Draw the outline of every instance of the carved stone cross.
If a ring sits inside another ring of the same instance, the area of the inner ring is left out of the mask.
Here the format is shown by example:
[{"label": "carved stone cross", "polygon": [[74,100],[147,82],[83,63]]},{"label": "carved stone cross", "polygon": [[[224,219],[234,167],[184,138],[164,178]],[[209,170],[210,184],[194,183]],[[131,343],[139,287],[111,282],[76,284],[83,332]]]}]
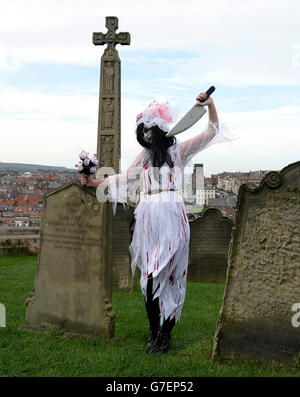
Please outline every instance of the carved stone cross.
[{"label": "carved stone cross", "polygon": [[115,33],[118,28],[118,17],[106,17],[106,27],[108,31],[104,34],[100,32],[93,33],[93,44],[98,45],[103,45],[107,44],[108,45],[104,52],[110,53],[114,53],[116,44],[126,45],[130,45],[130,33],[126,32]]},{"label": "carved stone cross", "polygon": [[[110,202],[99,203],[94,190],[81,186],[78,182],[68,184],[50,193],[45,197],[37,271],[34,288],[27,299],[26,322],[21,327],[25,329],[49,331],[58,326],[69,336],[98,336],[112,337],[114,333],[114,322],[115,314],[112,308],[112,284],[113,232],[114,228],[113,215]],[[120,60],[115,46],[119,43],[128,45],[130,41],[129,33],[116,33],[119,20],[115,17],[106,17],[106,25],[109,31],[105,34],[94,33],[93,44],[108,44],[101,59],[100,90],[98,130],[98,145],[99,165],[114,168],[115,172],[119,173],[120,145]],[[0,328],[5,322],[3,305],[0,304]],[[87,230],[81,237],[82,227]],[[68,284],[64,283],[68,277]]]},{"label": "carved stone cross", "polygon": [[121,62],[115,47],[117,44],[130,45],[130,34],[126,32],[115,33],[118,28],[118,17],[106,17],[107,33],[93,33],[93,45],[101,45],[108,44],[101,59],[100,88],[99,101],[98,134],[97,150],[100,167],[112,167],[116,173],[120,173],[121,141],[121,135],[120,116],[121,112],[120,97],[120,84]]}]

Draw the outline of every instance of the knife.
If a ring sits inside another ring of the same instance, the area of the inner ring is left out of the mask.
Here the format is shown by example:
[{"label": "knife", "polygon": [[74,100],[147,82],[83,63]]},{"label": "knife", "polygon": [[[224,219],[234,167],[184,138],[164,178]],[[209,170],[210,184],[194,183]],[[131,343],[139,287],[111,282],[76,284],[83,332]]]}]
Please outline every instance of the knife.
[{"label": "knife", "polygon": [[[193,126],[206,112],[205,108],[195,104],[182,118],[172,129],[166,136],[168,137],[173,136],[182,132]],[[197,100],[202,103],[206,101],[211,94],[215,91],[215,87],[211,86],[206,92],[207,96],[204,100]]]}]

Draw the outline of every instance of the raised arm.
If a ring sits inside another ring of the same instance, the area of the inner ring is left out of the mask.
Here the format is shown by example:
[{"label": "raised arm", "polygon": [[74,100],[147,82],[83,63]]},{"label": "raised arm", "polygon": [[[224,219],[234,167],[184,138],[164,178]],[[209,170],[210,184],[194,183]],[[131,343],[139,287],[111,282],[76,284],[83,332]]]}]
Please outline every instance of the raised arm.
[{"label": "raised arm", "polygon": [[[208,146],[208,145],[213,139],[219,131],[219,122],[217,113],[215,105],[213,100],[210,96],[206,101],[201,103],[199,102],[196,104],[199,106],[208,106],[208,111],[209,119],[208,126],[203,132],[196,136],[183,142],[181,142],[180,146],[180,150],[181,158],[183,165],[186,165],[191,159],[195,155]],[[206,97],[206,93],[204,92],[197,96],[197,99],[203,99]]]},{"label": "raised arm", "polygon": [[[144,150],[142,150],[127,169],[122,173],[109,176],[105,178],[97,179],[83,175],[81,178],[82,185],[93,187],[97,187],[97,198],[99,201],[106,200],[108,196],[109,200],[113,201],[113,212],[116,213],[117,203],[133,205],[137,202],[138,198],[137,192],[138,190],[138,184],[140,181],[140,175],[142,167]],[[105,195],[108,187],[109,195]]]},{"label": "raised arm", "polygon": [[[143,157],[144,149],[143,149],[134,160],[126,170],[122,173],[113,175],[116,179],[117,183],[119,183],[119,180],[129,180],[136,177],[135,176],[136,168],[139,166],[142,158]],[[81,176],[81,184],[85,186],[92,187],[96,187],[100,185],[103,187],[107,187],[109,184],[109,177],[98,179],[97,179],[92,176],[87,176],[83,174]]]}]

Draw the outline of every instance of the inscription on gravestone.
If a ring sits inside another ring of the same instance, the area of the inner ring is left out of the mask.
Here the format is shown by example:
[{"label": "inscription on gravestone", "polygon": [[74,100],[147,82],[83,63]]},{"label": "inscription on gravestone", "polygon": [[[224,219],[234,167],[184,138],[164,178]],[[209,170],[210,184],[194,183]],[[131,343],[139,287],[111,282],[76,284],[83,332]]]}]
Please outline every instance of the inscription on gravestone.
[{"label": "inscription on gravestone", "polygon": [[295,304],[299,304],[300,278],[300,161],[286,167],[280,172],[271,172],[266,175],[257,189],[250,188],[246,185],[242,185],[238,193],[237,214],[233,228],[232,239],[230,244],[227,280],[222,308],[220,312],[214,342],[213,357],[232,355],[242,355],[265,359],[291,360],[299,355],[300,349],[300,334],[299,329],[293,325]]},{"label": "inscription on gravestone", "polygon": [[189,281],[212,282],[225,282],[226,276],[228,251],[231,236],[232,222],[229,218],[223,217],[222,213],[217,209],[210,208],[205,211],[203,216],[190,223],[191,234],[190,243],[189,268],[188,277]]}]

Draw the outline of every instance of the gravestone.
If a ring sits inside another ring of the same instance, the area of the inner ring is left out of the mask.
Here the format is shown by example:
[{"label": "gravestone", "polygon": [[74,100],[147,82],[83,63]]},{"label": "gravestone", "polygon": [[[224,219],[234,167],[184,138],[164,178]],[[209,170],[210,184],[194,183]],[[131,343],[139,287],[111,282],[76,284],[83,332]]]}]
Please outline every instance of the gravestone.
[{"label": "gravestone", "polygon": [[45,196],[40,238],[40,246],[34,287],[30,296],[27,300],[26,323],[21,327],[26,329],[48,331],[57,326],[62,327],[65,332],[71,335],[90,336],[112,336],[114,332],[114,322],[115,314],[112,309],[111,300],[111,241],[110,237],[112,227],[110,202],[99,203],[93,190],[83,187],[78,183],[72,182],[52,192]]},{"label": "gravestone", "polygon": [[132,277],[131,262],[131,258],[129,248],[132,238],[131,234],[129,233],[129,229],[133,214],[134,208],[130,207],[125,210],[122,204],[118,204],[117,207],[113,222],[113,251],[112,255],[113,257],[112,261],[113,281],[112,288],[116,291],[120,290],[131,291],[136,289],[137,279]]},{"label": "gravestone", "polygon": [[230,245],[226,287],[223,299],[223,303],[218,319],[213,350],[213,358],[233,356],[249,356],[262,359],[291,360],[299,358],[300,346],[299,310],[300,304],[300,161],[287,166],[280,172],[270,171],[263,179],[258,188],[251,188],[245,184],[240,187],[238,195],[237,214],[233,228],[232,239]]},{"label": "gravestone", "polygon": [[221,212],[217,209],[209,208],[204,212],[203,216],[191,222],[190,223],[190,233],[191,231],[190,242],[189,267],[188,276],[188,281],[211,282],[218,282],[225,283],[227,266],[227,259],[232,227],[232,221],[228,218],[223,216]]}]

